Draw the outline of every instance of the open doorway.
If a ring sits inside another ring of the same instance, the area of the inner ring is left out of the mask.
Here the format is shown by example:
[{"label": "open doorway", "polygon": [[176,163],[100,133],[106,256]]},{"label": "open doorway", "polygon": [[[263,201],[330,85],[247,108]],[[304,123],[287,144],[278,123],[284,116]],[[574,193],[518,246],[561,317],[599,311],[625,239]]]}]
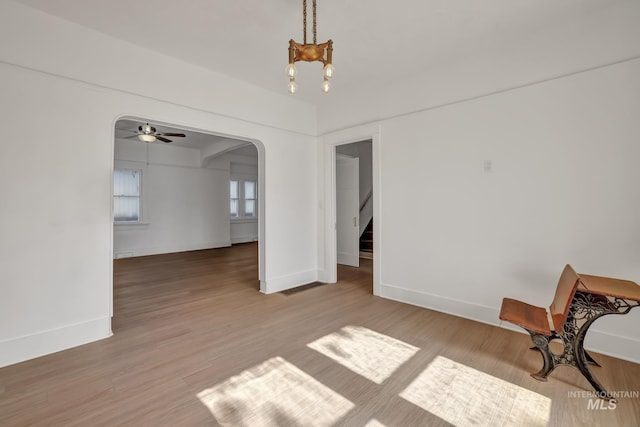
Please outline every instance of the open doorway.
[{"label": "open doorway", "polygon": [[373,173],[372,140],[336,145],[336,163],[335,167],[336,175],[336,256],[338,267],[338,280],[350,271],[343,266],[358,268],[373,273]]},{"label": "open doorway", "polygon": [[[170,289],[169,286],[190,286],[184,279],[190,273],[189,265],[202,272],[213,262],[225,262],[234,266],[228,270],[239,274],[238,264],[242,266],[239,282],[255,291],[259,290],[264,256],[260,237],[263,184],[262,160],[264,151],[259,144],[233,137],[217,135],[196,130],[134,118],[122,118],[115,123],[113,191],[113,257],[116,262],[131,264],[133,259],[145,259],[143,272],[126,274],[136,280],[136,274],[146,279],[151,268],[175,265],[173,269],[164,273],[162,279],[169,278],[165,289],[168,300],[170,295],[184,293],[184,289]],[[115,295],[118,270],[114,264],[114,306],[123,294]]]}]

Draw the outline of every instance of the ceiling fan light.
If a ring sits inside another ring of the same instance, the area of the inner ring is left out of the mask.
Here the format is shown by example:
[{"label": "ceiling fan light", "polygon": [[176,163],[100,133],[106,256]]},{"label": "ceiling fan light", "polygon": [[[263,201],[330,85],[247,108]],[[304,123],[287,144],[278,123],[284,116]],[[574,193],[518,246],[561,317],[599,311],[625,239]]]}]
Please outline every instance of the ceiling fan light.
[{"label": "ceiling fan light", "polygon": [[155,141],[156,140],[156,136],[155,135],[147,134],[139,134],[138,137],[139,140],[143,142],[150,143]]}]

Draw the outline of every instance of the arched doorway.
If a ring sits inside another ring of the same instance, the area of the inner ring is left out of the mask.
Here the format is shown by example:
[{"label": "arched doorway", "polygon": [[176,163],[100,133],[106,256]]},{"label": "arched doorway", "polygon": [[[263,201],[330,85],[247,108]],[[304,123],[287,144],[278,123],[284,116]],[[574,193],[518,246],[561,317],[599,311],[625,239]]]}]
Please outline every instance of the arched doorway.
[{"label": "arched doorway", "polygon": [[[223,248],[236,244],[252,242],[256,252],[257,272],[255,279],[255,290],[264,279],[264,145],[259,141],[135,117],[122,117],[116,121],[114,135],[113,214],[112,252],[115,260],[156,255]],[[233,200],[231,190],[234,180],[240,190],[236,203],[240,209],[235,219],[232,210]],[[113,316],[114,295],[112,286],[111,304]]]}]

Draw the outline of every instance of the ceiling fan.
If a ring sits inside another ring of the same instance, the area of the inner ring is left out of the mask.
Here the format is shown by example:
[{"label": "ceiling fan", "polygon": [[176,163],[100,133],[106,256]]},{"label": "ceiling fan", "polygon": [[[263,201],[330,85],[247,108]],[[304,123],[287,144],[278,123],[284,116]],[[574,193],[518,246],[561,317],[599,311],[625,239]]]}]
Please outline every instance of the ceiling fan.
[{"label": "ceiling fan", "polygon": [[172,133],[170,132],[160,133],[156,131],[156,128],[146,123],[146,124],[138,126],[138,132],[132,131],[136,133],[136,135],[127,138],[138,138],[140,141],[150,143],[155,141],[156,139],[166,143],[172,142],[173,141],[165,137],[186,137],[186,135],[182,133]]}]

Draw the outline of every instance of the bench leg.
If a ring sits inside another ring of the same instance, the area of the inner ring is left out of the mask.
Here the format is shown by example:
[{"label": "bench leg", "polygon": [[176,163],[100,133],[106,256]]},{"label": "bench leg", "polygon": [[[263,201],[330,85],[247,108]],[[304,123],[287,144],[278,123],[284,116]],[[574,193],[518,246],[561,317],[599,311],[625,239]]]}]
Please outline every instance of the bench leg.
[{"label": "bench leg", "polygon": [[555,361],[552,353],[549,347],[549,341],[550,337],[547,337],[531,331],[527,331],[530,333],[532,341],[535,346],[534,348],[540,352],[543,358],[543,366],[540,371],[530,375],[535,379],[541,381],[547,381],[547,376],[552,372],[555,367]]},{"label": "bench leg", "polygon": [[[601,367],[601,366],[589,353],[585,351],[585,357],[588,364],[593,365],[597,367]],[[534,346],[530,347],[530,350],[541,351],[538,347]],[[551,337],[547,340],[550,342],[553,338]]]},{"label": "bench leg", "polygon": [[616,396],[606,391],[596,378],[592,374],[589,369],[588,364],[593,361],[592,357],[584,350],[584,340],[590,326],[599,318],[605,315],[612,314],[627,314],[632,308],[640,306],[640,301],[628,300],[621,298],[600,296],[587,293],[581,291],[577,291],[571,304],[570,309],[571,317],[576,333],[572,344],[576,358],[576,366],[592,386],[600,398],[615,402],[617,401]]},{"label": "bench leg", "polygon": [[588,364],[594,365],[598,367],[601,367],[601,365],[593,359],[591,355],[587,352],[583,350],[585,355],[586,361]]}]

